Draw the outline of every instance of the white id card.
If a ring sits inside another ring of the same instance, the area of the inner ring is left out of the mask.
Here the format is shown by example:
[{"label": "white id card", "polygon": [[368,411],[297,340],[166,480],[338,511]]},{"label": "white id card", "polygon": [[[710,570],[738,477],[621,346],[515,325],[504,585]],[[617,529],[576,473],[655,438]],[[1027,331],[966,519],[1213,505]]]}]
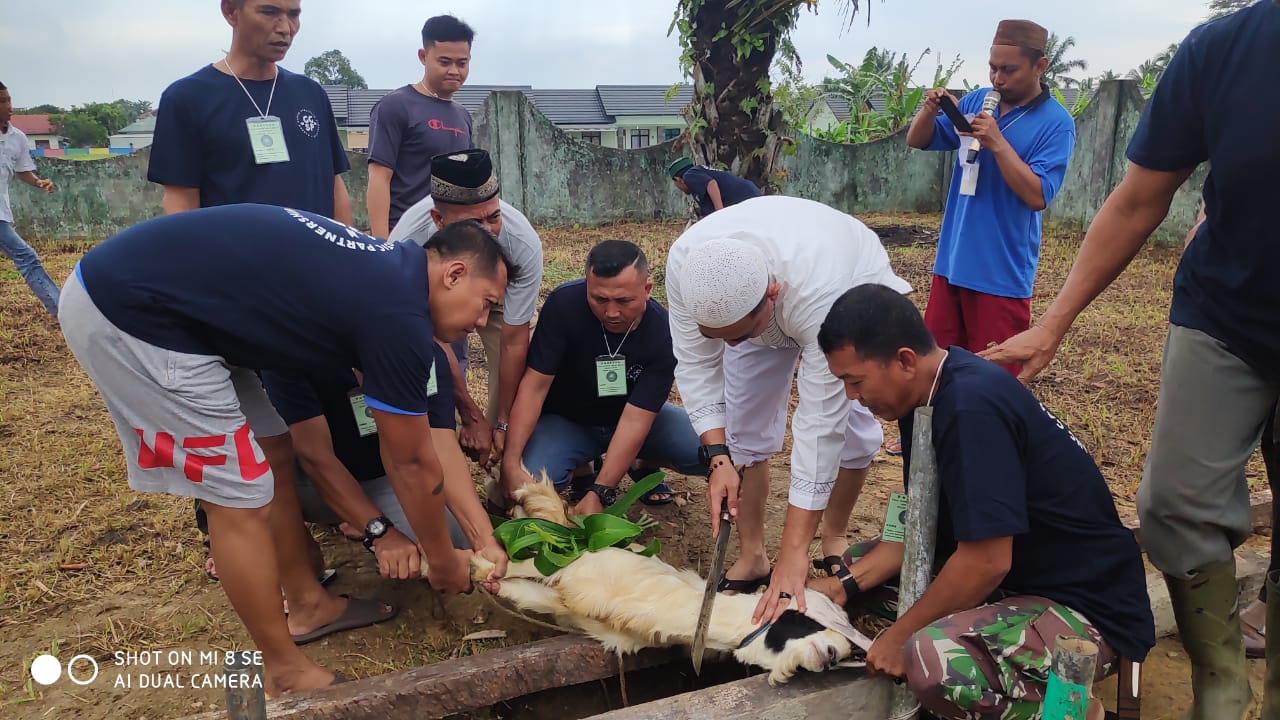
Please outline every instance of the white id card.
[{"label": "white id card", "polygon": [[253,117],[246,119],[247,128],[256,163],[260,165],[282,162],[288,162],[290,158],[280,119],[273,116]]},{"label": "white id card", "polygon": [[976,188],[979,172],[979,163],[961,163],[962,174],[959,191],[959,195],[972,196],[976,195]]}]

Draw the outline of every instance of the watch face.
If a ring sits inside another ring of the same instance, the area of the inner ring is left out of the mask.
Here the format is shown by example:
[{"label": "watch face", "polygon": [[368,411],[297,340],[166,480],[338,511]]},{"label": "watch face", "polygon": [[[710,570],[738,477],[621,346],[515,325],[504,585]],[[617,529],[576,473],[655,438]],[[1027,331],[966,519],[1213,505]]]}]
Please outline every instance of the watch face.
[{"label": "watch face", "polygon": [[387,528],[383,522],[379,519],[375,519],[370,521],[366,528],[366,533],[373,536],[379,536],[385,533]]}]

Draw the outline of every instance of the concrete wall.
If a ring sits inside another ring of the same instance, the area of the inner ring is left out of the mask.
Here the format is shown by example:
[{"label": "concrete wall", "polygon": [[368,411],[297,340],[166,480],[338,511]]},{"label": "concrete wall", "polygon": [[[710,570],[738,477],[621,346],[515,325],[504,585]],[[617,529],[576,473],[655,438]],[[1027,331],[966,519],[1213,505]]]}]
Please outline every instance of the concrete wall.
[{"label": "concrete wall", "polygon": [[[540,114],[521,92],[507,91],[492,93],[475,120],[475,144],[491,151],[503,185],[503,196],[539,225],[596,225],[614,222],[678,219],[687,215],[687,199],[676,191],[664,172],[674,154],[672,142],[632,151],[576,141]],[[782,192],[821,201],[849,212],[942,212],[954,154],[915,151],[906,147],[904,133],[862,145],[834,145],[797,132],[795,152],[781,158]],[[10,186],[18,231],[34,238],[101,237],[159,213],[161,190],[145,181],[149,148],[130,155],[88,162],[38,158],[39,172],[57,182],[60,191],[48,196],[17,182]],[[1104,82],[1094,100],[1077,121],[1077,144],[1063,188],[1047,213],[1051,221],[1085,227],[1125,172],[1124,150],[1137,125],[1143,102],[1133,81]],[[1154,236],[1159,241],[1178,244],[1193,220],[1207,167],[1201,167],[1178,193],[1167,219]],[[367,157],[349,152],[352,170],[346,177],[357,226],[367,227],[365,208]]]}]

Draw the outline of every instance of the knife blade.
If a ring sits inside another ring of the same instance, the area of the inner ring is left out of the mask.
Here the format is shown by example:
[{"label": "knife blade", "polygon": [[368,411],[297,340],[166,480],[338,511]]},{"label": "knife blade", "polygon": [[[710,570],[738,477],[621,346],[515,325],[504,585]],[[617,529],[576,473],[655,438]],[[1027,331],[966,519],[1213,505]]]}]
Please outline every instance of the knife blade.
[{"label": "knife blade", "polygon": [[699,676],[706,643],[706,636],[719,583],[723,570],[730,532],[732,526],[726,497],[722,498],[722,502],[715,550],[706,583],[701,607],[695,631],[691,656],[695,673]]}]

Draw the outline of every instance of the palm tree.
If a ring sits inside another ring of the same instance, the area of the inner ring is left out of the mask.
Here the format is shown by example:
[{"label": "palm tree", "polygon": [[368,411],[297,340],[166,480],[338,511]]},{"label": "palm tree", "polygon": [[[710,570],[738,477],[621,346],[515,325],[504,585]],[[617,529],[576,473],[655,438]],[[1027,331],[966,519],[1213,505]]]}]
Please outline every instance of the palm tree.
[{"label": "palm tree", "polygon": [[1121,76],[1114,71],[1115,70],[1108,69],[1101,74],[1098,78],[1098,82],[1121,79]]},{"label": "palm tree", "polygon": [[[802,6],[814,11],[818,0],[678,0],[670,32],[677,32],[682,46],[682,64],[693,81],[693,98],[685,110],[688,127],[686,139],[696,161],[720,166],[765,188],[774,182],[774,166],[783,145],[783,119],[781,111],[774,107],[769,71],[775,56],[796,24]],[[838,4],[846,23],[851,23],[859,9],[860,0],[827,0]]]},{"label": "palm tree", "polygon": [[1219,19],[1253,4],[1257,0],[1209,0],[1208,4],[1209,14],[1206,20],[1214,20]]},{"label": "palm tree", "polygon": [[1044,82],[1051,87],[1071,87],[1079,83],[1076,79],[1068,77],[1068,73],[1078,70],[1086,70],[1088,66],[1087,61],[1076,59],[1067,60],[1067,54],[1076,44],[1075,38],[1071,36],[1062,39],[1055,33],[1049,33],[1044,54],[1049,61],[1043,77]]}]

